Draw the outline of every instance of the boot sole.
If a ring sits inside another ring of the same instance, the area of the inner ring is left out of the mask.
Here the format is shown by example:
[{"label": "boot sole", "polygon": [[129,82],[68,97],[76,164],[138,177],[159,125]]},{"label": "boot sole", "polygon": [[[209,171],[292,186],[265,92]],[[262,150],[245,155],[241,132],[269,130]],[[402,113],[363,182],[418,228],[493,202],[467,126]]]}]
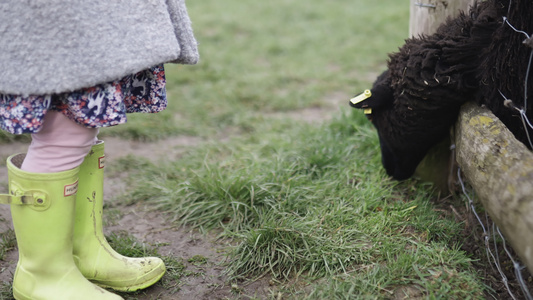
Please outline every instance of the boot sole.
[{"label": "boot sole", "polygon": [[138,284],[130,286],[126,286],[122,287],[114,285],[110,285],[109,283],[101,282],[94,280],[89,280],[93,283],[103,288],[110,289],[117,291],[126,292],[132,292],[150,287],[156,283],[163,277],[166,272],[166,268],[163,267],[163,271],[160,274],[153,278],[148,281]]}]

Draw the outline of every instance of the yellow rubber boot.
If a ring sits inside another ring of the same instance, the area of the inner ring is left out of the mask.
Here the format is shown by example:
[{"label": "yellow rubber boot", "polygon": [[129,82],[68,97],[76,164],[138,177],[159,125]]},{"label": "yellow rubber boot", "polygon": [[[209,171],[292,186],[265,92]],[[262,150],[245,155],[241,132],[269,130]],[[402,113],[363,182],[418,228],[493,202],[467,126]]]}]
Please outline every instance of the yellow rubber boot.
[{"label": "yellow rubber boot", "polygon": [[10,196],[2,195],[3,203],[12,203],[11,211],[19,253],[19,258],[13,281],[13,292],[15,299],[30,300],[42,299],[51,300],[61,299],[92,300],[96,299],[117,300],[122,298],[103,289],[89,282],[80,272],[74,262],[72,255],[73,246],[72,241],[75,206],[75,198],[78,176],[78,168],[63,172],[42,174],[22,171],[20,167],[25,156],[23,153],[9,157],[7,162]]},{"label": "yellow rubber boot", "polygon": [[104,143],[100,140],[91,150],[80,167],[79,182],[79,188],[77,196],[74,238],[74,259],[82,274],[88,279],[99,286],[121,291],[133,291],[146,288],[154,284],[162,277],[166,270],[163,261],[159,258],[154,257],[138,258],[130,258],[122,256],[112,249],[104,237],[102,226],[104,168]]}]

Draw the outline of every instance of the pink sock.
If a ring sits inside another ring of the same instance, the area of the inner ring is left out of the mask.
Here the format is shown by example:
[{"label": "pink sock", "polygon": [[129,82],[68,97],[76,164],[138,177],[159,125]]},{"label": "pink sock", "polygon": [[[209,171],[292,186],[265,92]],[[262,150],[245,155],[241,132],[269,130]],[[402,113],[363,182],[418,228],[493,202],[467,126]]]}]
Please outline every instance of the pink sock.
[{"label": "pink sock", "polygon": [[30,145],[25,159],[22,165],[21,169],[25,171],[39,173],[54,173],[69,170],[79,166],[97,140],[98,129],[84,127],[69,119],[61,113],[54,111],[48,111],[45,116],[42,128],[38,133],[32,134],[32,141]]}]

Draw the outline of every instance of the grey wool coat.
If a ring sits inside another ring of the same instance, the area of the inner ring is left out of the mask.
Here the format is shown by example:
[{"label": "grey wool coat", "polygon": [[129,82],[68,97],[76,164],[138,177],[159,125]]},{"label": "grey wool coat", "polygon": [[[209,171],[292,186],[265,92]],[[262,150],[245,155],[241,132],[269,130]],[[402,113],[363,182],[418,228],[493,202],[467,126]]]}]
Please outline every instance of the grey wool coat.
[{"label": "grey wool coat", "polygon": [[187,64],[196,64],[199,58],[196,41],[194,37],[184,0],[0,0],[0,93],[20,95],[37,95],[67,92],[115,80],[159,64],[168,62]]}]

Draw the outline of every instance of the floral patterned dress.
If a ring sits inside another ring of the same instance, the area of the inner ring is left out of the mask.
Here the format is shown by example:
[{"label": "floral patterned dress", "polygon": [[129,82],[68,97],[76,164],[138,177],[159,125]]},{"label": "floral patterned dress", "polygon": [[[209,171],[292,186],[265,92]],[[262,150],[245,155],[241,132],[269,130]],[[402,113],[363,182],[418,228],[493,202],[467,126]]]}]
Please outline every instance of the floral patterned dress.
[{"label": "floral patterned dress", "polygon": [[12,134],[34,133],[39,131],[43,123],[44,116],[48,110],[55,110],[62,113],[75,122],[84,126],[92,128],[105,127],[116,125],[127,122],[126,113],[140,112],[145,113],[153,113],[165,110],[167,103],[165,85],[165,74],[163,65],[159,65],[121,79],[72,92],[58,94],[21,96],[20,95],[0,94],[0,128]]}]

